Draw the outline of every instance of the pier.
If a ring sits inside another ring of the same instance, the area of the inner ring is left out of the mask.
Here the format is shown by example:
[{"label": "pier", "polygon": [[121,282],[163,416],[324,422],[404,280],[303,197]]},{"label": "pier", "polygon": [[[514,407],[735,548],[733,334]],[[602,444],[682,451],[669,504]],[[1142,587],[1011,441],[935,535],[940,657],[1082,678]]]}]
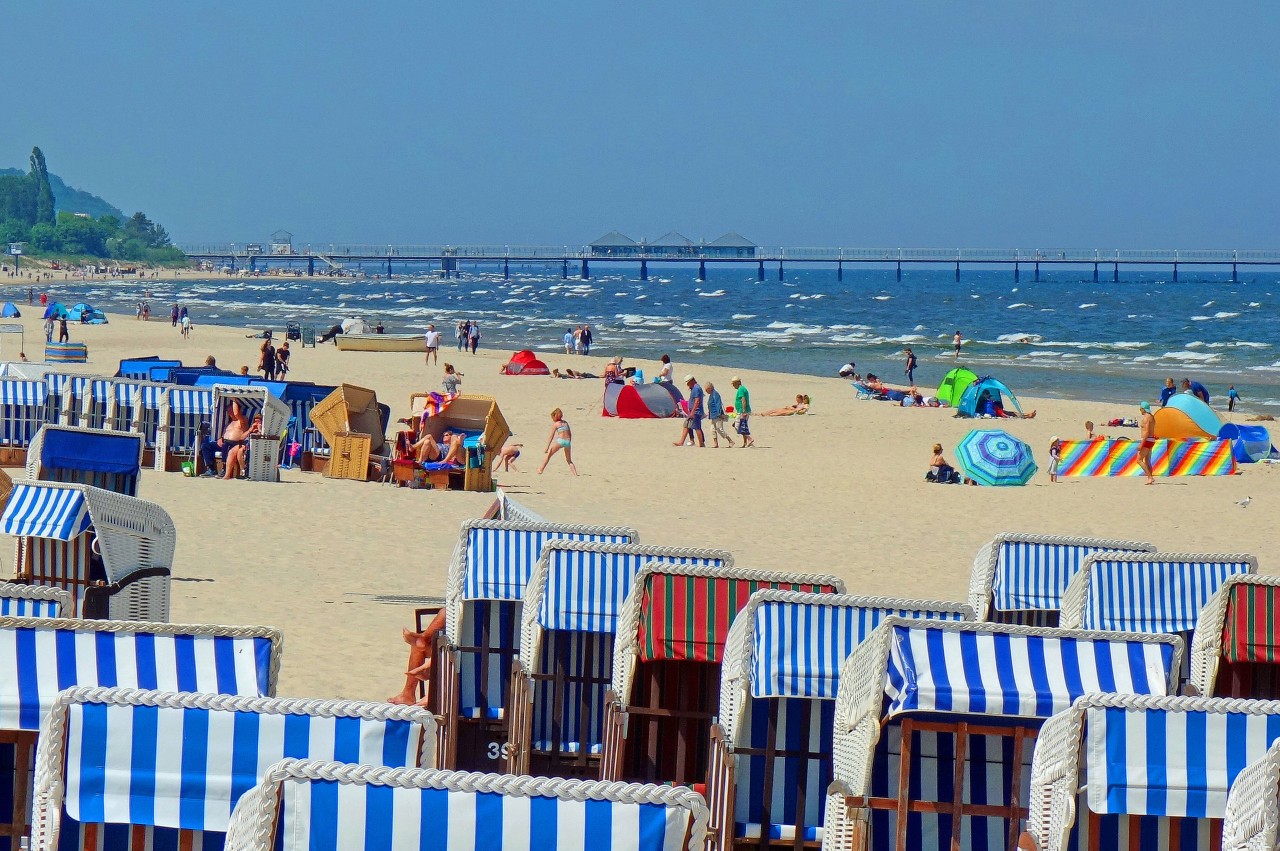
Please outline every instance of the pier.
[{"label": "pier", "polygon": [[762,282],[776,270],[777,281],[785,280],[787,265],[830,266],[841,281],[846,267],[873,266],[892,268],[900,282],[904,267],[938,266],[953,267],[957,282],[964,267],[1009,267],[1016,283],[1026,274],[1039,283],[1042,270],[1083,267],[1097,283],[1105,276],[1118,283],[1122,267],[1170,267],[1173,282],[1179,282],[1180,269],[1211,267],[1230,270],[1233,283],[1238,280],[1239,268],[1280,267],[1280,250],[1198,249],[1194,250],[1060,249],[901,249],[799,248],[758,249],[753,255],[732,257],[703,255],[694,250],[684,254],[654,253],[609,254],[587,246],[455,245],[350,245],[336,244],[290,246],[288,252],[264,252],[254,242],[179,245],[191,260],[210,262],[217,268],[254,271],[280,267],[295,268],[310,275],[368,266],[386,275],[433,267],[441,277],[455,276],[464,267],[498,269],[509,279],[511,264],[542,264],[560,267],[562,277],[591,278],[591,263],[636,265],[642,280],[647,280],[654,264],[698,264],[698,279],[705,279],[708,265],[744,265],[755,268],[757,280]]}]

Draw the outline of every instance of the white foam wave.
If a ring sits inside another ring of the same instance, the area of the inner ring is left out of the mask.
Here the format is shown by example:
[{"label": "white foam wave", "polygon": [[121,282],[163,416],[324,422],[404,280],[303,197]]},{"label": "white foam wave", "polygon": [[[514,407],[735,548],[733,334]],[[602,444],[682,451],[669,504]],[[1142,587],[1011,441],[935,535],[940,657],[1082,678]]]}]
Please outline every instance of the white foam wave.
[{"label": "white foam wave", "polygon": [[1030,307],[1031,305],[1024,303],[1019,302],[1014,304],[1008,305],[1007,309],[1013,309]]},{"label": "white foam wave", "polygon": [[1099,305],[1096,303],[1086,303],[1078,305],[1080,310],[1096,308]]},{"label": "white foam wave", "polygon": [[740,314],[734,313],[731,318],[734,320],[744,320],[756,318],[758,316],[755,314]]},{"label": "white foam wave", "polygon": [[710,292],[701,292],[697,295],[704,298],[712,298],[721,297],[727,294],[725,290],[721,289]]}]

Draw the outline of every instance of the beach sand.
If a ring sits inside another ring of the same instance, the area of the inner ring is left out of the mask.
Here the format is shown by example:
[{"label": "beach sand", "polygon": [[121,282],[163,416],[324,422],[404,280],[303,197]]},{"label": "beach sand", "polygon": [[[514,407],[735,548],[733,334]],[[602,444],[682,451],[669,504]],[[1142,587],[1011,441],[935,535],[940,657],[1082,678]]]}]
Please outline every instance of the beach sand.
[{"label": "beach sand", "polygon": [[[509,352],[459,353],[448,347],[440,355],[464,372],[464,392],[493,395],[524,448],[517,473],[497,475],[501,488],[554,522],[632,524],[646,543],[727,548],[747,567],[836,574],[852,593],[963,601],[975,552],[996,533],[1011,531],[1149,540],[1166,552],[1253,552],[1269,574],[1280,478],[1268,465],[1249,465],[1235,477],[1165,479],[1148,488],[1140,478],[1068,480],[1051,485],[1044,470],[1050,437],[1082,438],[1084,421],[1137,415],[1136,406],[1021,398],[1025,409],[1038,409],[1035,420],[977,421],[957,419],[944,409],[909,409],[856,399],[847,381],[676,364],[677,377],[691,372],[732,399],[731,374],[742,376],[757,411],[789,404],[798,392],[812,396],[812,411],[805,416],[752,419],[757,449],[674,447],[681,421],[601,418],[602,381],[500,376]],[[479,516],[494,498],[489,494],[409,490],[287,471],[280,485],[198,479],[145,472],[139,494],[169,511],[179,529],[172,611],[173,621],[276,625],[286,633],[281,695],[382,699],[402,688],[407,652],[399,630],[411,625],[415,601],[443,595],[446,568],[462,519]],[[72,340],[88,342],[91,362],[77,370],[112,375],[120,358],[153,354],[198,365],[210,353],[226,368],[255,365],[258,342],[233,327],[198,326],[187,342],[166,322],[114,317],[107,327],[72,327]],[[923,482],[933,442],[942,442],[951,461],[958,440],[972,428],[1003,427],[1031,443],[1043,468],[1025,489],[936,486]],[[293,343],[292,379],[370,386],[393,408],[393,419],[405,415],[410,392],[439,389],[442,367],[425,367],[420,354],[338,352],[332,345],[304,349]],[[582,476],[572,477],[560,456],[536,476],[555,407],[562,407],[573,429],[573,457]],[[542,353],[549,365],[601,372],[612,351],[602,338],[591,358]],[[38,361],[43,339],[40,320],[25,319],[27,353]],[[0,340],[4,360],[17,359],[14,341]],[[919,371],[922,388],[943,377]],[[652,376],[656,363],[627,360]],[[1101,433],[1136,436],[1136,429],[1103,429]],[[1254,500],[1247,509],[1234,504],[1247,495]]]}]

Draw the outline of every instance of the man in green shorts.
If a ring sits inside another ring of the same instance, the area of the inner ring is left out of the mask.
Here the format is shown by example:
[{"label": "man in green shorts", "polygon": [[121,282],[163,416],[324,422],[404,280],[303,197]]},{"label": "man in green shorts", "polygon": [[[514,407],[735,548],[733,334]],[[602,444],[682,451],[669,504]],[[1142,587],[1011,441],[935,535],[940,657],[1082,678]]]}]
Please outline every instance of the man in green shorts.
[{"label": "man in green shorts", "polygon": [[743,437],[743,448],[754,446],[754,440],[749,431],[749,418],[752,412],[749,391],[742,383],[739,377],[735,376],[731,380],[731,385],[735,389],[734,404],[734,409],[737,415],[736,432]]}]

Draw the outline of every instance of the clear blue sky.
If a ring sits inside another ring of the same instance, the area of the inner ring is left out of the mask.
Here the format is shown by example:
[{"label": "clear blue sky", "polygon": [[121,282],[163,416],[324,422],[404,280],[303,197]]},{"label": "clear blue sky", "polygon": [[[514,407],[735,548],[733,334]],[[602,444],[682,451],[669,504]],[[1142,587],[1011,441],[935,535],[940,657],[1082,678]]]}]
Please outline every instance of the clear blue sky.
[{"label": "clear blue sky", "polygon": [[41,145],[55,174],[126,209],[147,211],[180,240],[258,240],[284,227],[300,242],[584,243],[611,229],[650,239],[674,228],[696,240],[735,230],[766,245],[1053,247],[1276,247],[1280,168],[1280,5],[1261,2],[860,2],[486,2],[179,2],[13,0],[3,15],[0,165],[25,166],[31,145]]}]

